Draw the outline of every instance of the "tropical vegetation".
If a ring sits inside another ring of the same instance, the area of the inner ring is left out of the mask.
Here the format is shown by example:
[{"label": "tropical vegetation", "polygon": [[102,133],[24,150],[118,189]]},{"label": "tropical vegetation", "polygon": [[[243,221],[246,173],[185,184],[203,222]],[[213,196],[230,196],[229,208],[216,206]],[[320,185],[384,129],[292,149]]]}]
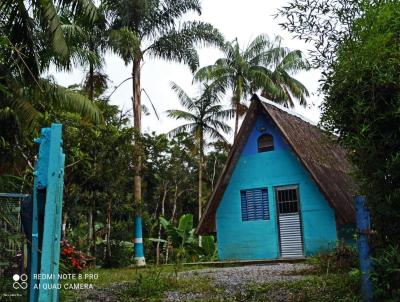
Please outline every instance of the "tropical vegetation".
[{"label": "tropical vegetation", "polygon": [[[316,50],[320,55],[314,53],[314,61],[322,63],[323,55],[333,50],[335,55],[322,65],[325,70],[321,88],[325,95],[322,107],[322,125],[327,129],[337,133],[341,143],[348,151],[353,167],[353,174],[359,186],[358,194],[365,195],[372,217],[371,222],[373,231],[371,238],[375,270],[373,274],[375,285],[375,299],[381,301],[394,301],[400,299],[399,290],[400,286],[399,279],[391,273],[399,270],[400,249],[399,223],[400,211],[398,205],[400,198],[400,147],[399,143],[400,133],[399,123],[400,93],[399,79],[400,73],[399,65],[400,1],[335,1],[331,3],[323,1],[326,5],[322,11],[320,6],[315,4],[304,10],[298,10],[299,6],[309,1],[294,1],[281,12],[291,21],[284,26],[303,38],[318,39],[315,43]],[[339,21],[332,27],[325,26],[335,20]],[[317,42],[323,38],[327,39],[325,45]],[[302,18],[306,15],[310,16],[306,19]]]},{"label": "tropical vegetation", "polygon": [[194,79],[198,81],[206,81],[212,83],[216,90],[226,92],[229,88],[232,94],[231,99],[231,107],[234,111],[235,119],[235,125],[234,134],[236,138],[239,126],[239,118],[245,114],[247,110],[245,101],[248,100],[251,94],[260,91],[262,95],[275,102],[283,105],[287,107],[294,107],[293,98],[299,99],[300,105],[306,106],[306,97],[310,95],[305,86],[299,81],[291,76],[298,71],[307,70],[311,67],[300,50],[291,51],[287,48],[281,46],[281,38],[276,37],[273,41],[263,34],[256,37],[246,48],[242,50],[237,39],[231,42],[226,42],[223,48],[224,57],[217,59],[213,65],[202,67],[195,74]]},{"label": "tropical vegetation", "polygon": [[[216,242],[213,236],[199,238],[194,232],[207,200],[211,195],[229,152],[229,119],[234,118],[234,137],[247,108],[247,101],[252,93],[258,93],[285,107],[306,106],[310,92],[295,76],[314,67],[322,69],[320,92],[323,98],[321,126],[337,135],[338,141],[347,149],[360,193],[366,196],[372,217],[371,243],[374,260],[372,278],[377,301],[399,301],[400,239],[399,234],[400,164],[399,63],[400,3],[396,0],[375,1],[329,0],[290,0],[275,16],[285,18],[281,26],[313,47],[307,57],[300,51],[286,48],[281,38],[259,34],[244,49],[238,40],[227,41],[214,25],[201,21],[189,21],[191,14],[202,14],[199,0],[101,0],[0,0],[0,192],[31,192],[37,151],[33,141],[41,129],[55,122],[63,123],[63,146],[66,157],[62,226],[62,271],[79,271],[83,269],[126,267],[134,263],[134,217],[140,215],[143,221],[145,256],[149,263],[173,265],[174,273],[186,262],[215,260]],[[193,74],[193,83],[200,93],[192,96],[174,82],[170,85],[181,105],[166,112],[168,116],[180,125],[168,133],[142,132],[141,116],[146,110],[141,98],[142,89],[141,81],[143,63],[153,59],[184,63]],[[255,286],[245,293],[238,293],[235,299],[265,299],[278,288],[301,295],[306,300],[322,297],[327,300],[341,297],[359,299],[359,273],[353,262],[343,270],[335,266],[338,254],[315,258],[312,265],[321,271],[308,271],[313,276],[297,282]],[[111,54],[116,55],[132,68],[125,81],[132,81],[132,113],[110,103],[110,80],[105,71],[106,57]],[[161,273],[145,271],[133,274],[134,282],[125,293],[151,299],[153,290],[158,299],[168,287],[182,287],[177,278],[165,278]],[[1,255],[17,253],[9,268],[21,257],[20,246],[8,230],[17,221],[14,203],[0,207],[0,238],[7,238],[7,245],[1,244]],[[62,87],[52,75],[53,71],[70,71],[75,68],[83,69],[85,76],[70,87]],[[214,47],[221,51],[221,56],[210,66],[200,66],[199,47]],[[210,285],[200,280],[206,289]],[[8,271],[1,268],[0,275]]]},{"label": "tropical vegetation", "polygon": [[[118,1],[110,0],[103,3],[111,20],[110,29],[110,44],[115,52],[119,54],[126,64],[132,63],[132,70],[131,77],[133,81],[132,102],[135,135],[140,136],[141,130],[141,116],[142,108],[141,95],[142,91],[141,84],[141,66],[146,56],[165,60],[186,63],[193,71],[199,66],[199,59],[195,46],[206,45],[220,45],[224,38],[211,24],[197,21],[186,21],[180,22],[185,14],[192,12],[201,13],[201,6],[199,2],[190,0],[180,1],[128,1],[124,0]],[[134,198],[136,205],[137,216],[141,216],[142,193],[142,158],[139,151],[134,164]],[[135,148],[141,149],[140,139],[136,138]]]},{"label": "tropical vegetation", "polygon": [[[188,133],[194,139],[196,148],[198,153],[198,221],[200,221],[204,204],[203,195],[203,176],[204,154],[206,143],[206,137],[217,139],[223,142],[227,143],[223,134],[228,134],[231,129],[224,121],[232,115],[232,110],[227,109],[223,109],[219,95],[214,89],[214,86],[209,86],[205,85],[200,97],[194,99],[188,96],[184,90],[176,84],[172,82],[172,88],[176,93],[182,106],[188,110],[186,111],[176,109],[167,111],[169,117],[179,120],[183,120],[188,122],[170,131],[170,135],[177,135],[181,133]],[[201,237],[199,243],[201,247]]]}]

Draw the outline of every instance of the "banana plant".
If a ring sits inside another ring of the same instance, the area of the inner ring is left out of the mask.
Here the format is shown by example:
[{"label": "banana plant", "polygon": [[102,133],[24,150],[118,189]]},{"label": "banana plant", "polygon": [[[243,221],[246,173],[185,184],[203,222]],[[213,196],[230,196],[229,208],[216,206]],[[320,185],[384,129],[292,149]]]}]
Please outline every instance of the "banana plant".
[{"label": "banana plant", "polygon": [[199,258],[202,260],[211,260],[215,258],[216,254],[216,245],[213,236],[203,236],[203,247],[198,247],[198,237],[195,233],[195,229],[193,226],[193,214],[185,214],[180,217],[178,226],[175,226],[169,221],[163,217],[159,217],[160,223],[166,234],[167,239],[150,238],[150,241],[156,242],[160,242],[164,244],[164,249],[167,250],[168,246],[171,246],[175,252],[176,258],[182,260],[190,258]]}]

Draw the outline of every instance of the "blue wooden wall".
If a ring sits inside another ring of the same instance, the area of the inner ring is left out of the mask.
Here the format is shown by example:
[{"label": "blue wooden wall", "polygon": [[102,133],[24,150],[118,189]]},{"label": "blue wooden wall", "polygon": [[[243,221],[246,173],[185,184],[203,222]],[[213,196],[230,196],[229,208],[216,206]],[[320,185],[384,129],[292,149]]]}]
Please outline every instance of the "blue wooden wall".
[{"label": "blue wooden wall", "polygon": [[[216,221],[218,245],[218,252],[220,260],[239,259],[271,259],[279,257],[279,249],[274,186],[295,185],[299,186],[304,248],[306,255],[310,255],[320,251],[332,249],[336,244],[336,225],[333,210],[323,196],[309,174],[284,140],[278,130],[266,116],[260,115],[257,119],[251,133],[233,172],[230,182],[227,187],[216,213]],[[270,220],[247,221],[242,222],[241,213],[240,190],[267,187],[268,191],[270,211]],[[257,153],[257,139],[262,133],[260,128],[267,128],[266,132],[274,136],[275,151]]]}]

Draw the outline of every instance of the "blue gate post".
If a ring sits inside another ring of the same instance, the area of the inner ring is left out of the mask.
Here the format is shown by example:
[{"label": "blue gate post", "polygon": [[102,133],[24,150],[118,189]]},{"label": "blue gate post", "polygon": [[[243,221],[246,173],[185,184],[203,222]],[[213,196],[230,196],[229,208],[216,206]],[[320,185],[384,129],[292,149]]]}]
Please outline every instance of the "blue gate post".
[{"label": "blue gate post", "polygon": [[355,199],[356,215],[356,219],[358,235],[358,245],[360,266],[362,281],[361,290],[362,288],[363,302],[369,302],[373,300],[373,296],[372,285],[370,277],[371,267],[372,263],[369,246],[368,239],[368,235],[370,231],[370,217],[369,212],[365,204],[365,196],[356,196]]},{"label": "blue gate post", "polygon": [[[31,278],[30,283],[30,302],[55,302],[59,301],[58,279],[60,250],[63,183],[65,156],[62,150],[62,124],[52,124],[50,128],[44,128],[41,132],[41,137],[34,141],[39,144],[39,152],[37,161],[35,167],[34,176],[32,226],[31,274],[40,274],[41,278]],[[43,232],[39,233],[42,225]],[[41,253],[38,252],[41,246]]]}]

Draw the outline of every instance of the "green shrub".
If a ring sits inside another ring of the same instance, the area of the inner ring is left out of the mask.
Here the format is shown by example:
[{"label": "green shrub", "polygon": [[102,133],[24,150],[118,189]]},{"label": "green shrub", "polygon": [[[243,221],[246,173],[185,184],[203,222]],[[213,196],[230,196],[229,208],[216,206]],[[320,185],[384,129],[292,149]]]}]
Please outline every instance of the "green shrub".
[{"label": "green shrub", "polygon": [[372,279],[374,283],[374,294],[377,301],[400,301],[400,247],[397,245],[392,245],[384,249],[377,252],[377,257],[373,261],[373,266]]},{"label": "green shrub", "polygon": [[133,262],[134,254],[133,243],[130,242],[113,240],[110,243],[111,256],[106,255],[104,260],[103,267],[107,268],[111,268],[124,267],[134,263]]},{"label": "green shrub", "polygon": [[333,273],[348,272],[353,269],[358,267],[358,257],[356,249],[345,245],[339,245],[334,251],[327,253],[322,253],[315,256],[309,259],[308,262],[313,265],[317,273]]}]

